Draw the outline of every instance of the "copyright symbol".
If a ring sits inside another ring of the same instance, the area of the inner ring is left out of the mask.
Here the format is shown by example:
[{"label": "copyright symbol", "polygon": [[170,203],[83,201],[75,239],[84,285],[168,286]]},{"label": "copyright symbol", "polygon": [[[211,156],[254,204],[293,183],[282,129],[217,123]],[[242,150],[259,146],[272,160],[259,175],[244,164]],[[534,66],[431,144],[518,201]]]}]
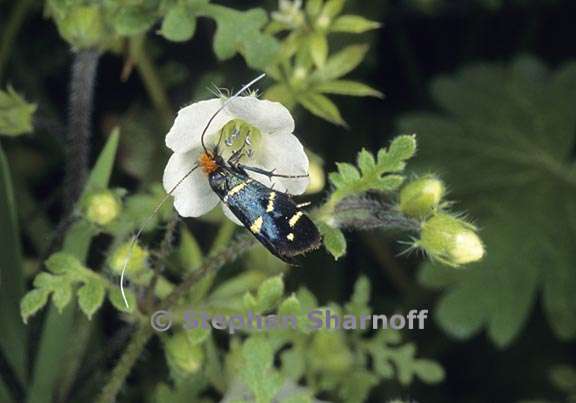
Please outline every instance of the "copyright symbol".
[{"label": "copyright symbol", "polygon": [[172,316],[170,312],[164,310],[160,310],[155,312],[151,315],[150,322],[152,328],[157,331],[162,332],[167,331],[171,327],[172,323]]}]

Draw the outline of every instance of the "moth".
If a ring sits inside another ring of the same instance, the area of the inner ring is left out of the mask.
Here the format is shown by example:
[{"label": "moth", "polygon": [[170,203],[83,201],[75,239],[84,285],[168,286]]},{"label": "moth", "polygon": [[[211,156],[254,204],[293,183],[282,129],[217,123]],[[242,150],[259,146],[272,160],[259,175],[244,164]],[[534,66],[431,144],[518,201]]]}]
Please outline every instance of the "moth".
[{"label": "moth", "polygon": [[[286,262],[290,262],[293,257],[307,252],[320,246],[321,237],[318,230],[313,222],[291,198],[289,194],[275,190],[250,177],[247,171],[259,173],[268,177],[299,178],[305,177],[309,175],[284,175],[254,167],[244,165],[239,162],[244,153],[243,147],[236,151],[226,161],[219,152],[220,139],[216,145],[211,151],[207,149],[204,143],[204,137],[210,123],[226,104],[226,102],[211,118],[203,131],[201,139],[204,153],[200,156],[198,166],[207,174],[210,187],[227,206],[244,226],[273,254]],[[243,90],[227,100],[228,103]]]}]

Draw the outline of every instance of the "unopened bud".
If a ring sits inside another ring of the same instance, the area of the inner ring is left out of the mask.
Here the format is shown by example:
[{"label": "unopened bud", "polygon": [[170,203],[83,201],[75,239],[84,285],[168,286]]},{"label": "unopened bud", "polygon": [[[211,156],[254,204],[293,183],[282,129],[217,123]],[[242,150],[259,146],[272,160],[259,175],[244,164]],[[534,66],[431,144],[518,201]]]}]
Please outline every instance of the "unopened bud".
[{"label": "unopened bud", "polygon": [[475,229],[471,224],[447,214],[441,213],[432,217],[423,224],[421,230],[421,238],[416,244],[422,248],[433,258],[445,264],[455,267],[480,260],[484,256],[485,250],[482,242],[476,233]]},{"label": "unopened bud", "polygon": [[118,217],[122,208],[122,204],[116,195],[109,191],[103,191],[89,196],[86,202],[86,217],[89,221],[99,225],[107,225]]},{"label": "unopened bud", "polygon": [[110,260],[110,266],[113,272],[120,275],[126,264],[126,274],[129,276],[139,273],[146,268],[146,265],[149,252],[137,244],[134,244],[132,249],[130,243],[124,243],[115,250]]},{"label": "unopened bud", "polygon": [[400,193],[399,208],[401,212],[407,216],[422,219],[428,216],[436,211],[444,195],[445,191],[444,184],[437,178],[428,176],[414,180],[403,187]]}]

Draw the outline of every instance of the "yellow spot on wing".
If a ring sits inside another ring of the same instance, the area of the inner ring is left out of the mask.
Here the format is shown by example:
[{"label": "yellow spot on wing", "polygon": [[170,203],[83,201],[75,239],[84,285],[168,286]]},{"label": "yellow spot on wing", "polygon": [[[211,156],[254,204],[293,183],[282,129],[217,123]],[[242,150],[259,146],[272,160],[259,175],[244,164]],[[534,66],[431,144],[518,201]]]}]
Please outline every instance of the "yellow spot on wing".
[{"label": "yellow spot on wing", "polygon": [[246,181],[239,184],[235,186],[231,189],[228,192],[225,196],[224,199],[225,202],[227,202],[228,198],[233,195],[238,193],[243,189],[245,188],[247,184],[248,184],[253,181],[249,179],[249,180]]},{"label": "yellow spot on wing", "polygon": [[294,235],[293,233],[289,233],[287,236],[287,238],[289,241],[293,241],[294,239]]},{"label": "yellow spot on wing", "polygon": [[263,223],[263,219],[262,216],[259,216],[252,224],[250,227],[250,229],[253,233],[258,234],[259,234],[260,231]]},{"label": "yellow spot on wing", "polygon": [[294,227],[303,214],[301,211],[299,211],[293,215],[289,220],[289,225],[290,227]]},{"label": "yellow spot on wing", "polygon": [[266,212],[272,212],[274,208],[274,202],[276,194],[276,192],[271,192],[269,196],[268,203],[267,207]]}]

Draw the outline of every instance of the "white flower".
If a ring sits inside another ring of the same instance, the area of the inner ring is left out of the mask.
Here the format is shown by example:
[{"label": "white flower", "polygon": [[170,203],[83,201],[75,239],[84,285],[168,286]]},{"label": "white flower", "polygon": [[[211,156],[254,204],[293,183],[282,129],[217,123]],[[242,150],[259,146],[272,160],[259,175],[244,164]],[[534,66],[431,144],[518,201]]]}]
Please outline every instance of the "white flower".
[{"label": "white flower", "polygon": [[[308,171],[309,162],[302,145],[292,133],[294,129],[294,121],[288,110],[280,103],[257,99],[254,95],[235,98],[213,119],[204,138],[204,142],[210,153],[221,137],[219,152],[225,160],[235,151],[243,147],[244,155],[240,161],[244,165],[258,168],[284,175],[305,175]],[[168,192],[197,164],[200,157],[204,152],[201,142],[201,135],[208,121],[226,100],[217,98],[195,103],[181,109],[166,137],[166,144],[174,153],[170,158],[164,171],[163,182],[164,188]],[[186,217],[197,217],[207,213],[221,201],[209,186],[207,174],[201,169],[197,169],[173,191],[174,206],[180,215]],[[293,194],[300,194],[304,192],[309,182],[308,178],[287,178],[275,177],[269,178],[262,174],[247,172],[250,176],[267,186],[272,187],[276,190]],[[229,209],[222,203],[223,211],[234,223],[241,224]]]}]

